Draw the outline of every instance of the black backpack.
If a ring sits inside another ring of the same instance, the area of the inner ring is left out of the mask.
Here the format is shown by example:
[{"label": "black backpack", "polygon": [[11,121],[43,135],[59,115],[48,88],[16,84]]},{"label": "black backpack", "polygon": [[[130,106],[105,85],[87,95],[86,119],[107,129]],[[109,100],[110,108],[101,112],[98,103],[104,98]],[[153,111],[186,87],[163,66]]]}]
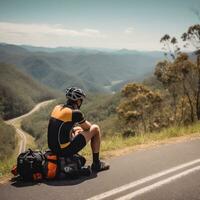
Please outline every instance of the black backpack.
[{"label": "black backpack", "polygon": [[16,176],[19,175],[19,178],[24,181],[39,181],[44,179],[67,178],[77,178],[80,176],[90,176],[91,174],[91,170],[89,166],[84,167],[86,160],[84,157],[77,154],[76,154],[69,158],[59,157],[55,154],[49,150],[43,153],[40,151],[34,151],[30,149],[28,149],[28,150],[20,154],[17,159],[17,166],[14,166],[12,170],[12,174]]},{"label": "black backpack", "polygon": [[42,152],[40,151],[34,151],[30,149],[28,149],[28,150],[20,154],[17,159],[17,172],[23,180],[28,181],[35,180],[39,180],[43,178],[43,171],[45,163],[45,158]]},{"label": "black backpack", "polygon": [[86,162],[86,159],[82,156],[78,154],[74,154],[73,156],[65,158],[63,157],[59,157],[53,153],[49,150],[47,150],[44,154],[44,155],[46,159],[44,170],[44,178],[49,179],[53,179],[58,178],[56,179],[71,178],[77,178],[80,176],[88,176],[91,174],[91,170],[89,166],[84,166]]}]

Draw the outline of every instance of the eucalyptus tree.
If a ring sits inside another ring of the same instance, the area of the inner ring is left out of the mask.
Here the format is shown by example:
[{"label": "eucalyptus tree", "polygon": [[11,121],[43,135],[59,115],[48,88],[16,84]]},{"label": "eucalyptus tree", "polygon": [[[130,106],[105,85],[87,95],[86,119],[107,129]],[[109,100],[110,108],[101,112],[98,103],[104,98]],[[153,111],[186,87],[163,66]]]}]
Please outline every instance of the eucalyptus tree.
[{"label": "eucalyptus tree", "polygon": [[171,60],[175,60],[175,59],[178,55],[180,52],[180,47],[178,46],[178,42],[176,38],[174,37],[169,36],[171,35],[165,34],[160,40],[160,41],[163,45],[162,50],[166,51],[165,52],[164,54],[169,60],[168,56],[171,56],[169,57],[173,59]]},{"label": "eucalyptus tree", "polygon": [[[178,105],[180,108],[180,103],[184,98],[184,102],[188,103],[189,107],[188,113],[190,113],[190,121],[192,122],[195,120],[196,116],[196,107],[195,107],[197,96],[198,81],[197,72],[198,72],[197,67],[189,58],[187,54],[183,53],[182,53],[172,62],[166,61],[160,62],[156,65],[155,72],[156,73],[154,73],[157,78],[164,86],[171,95],[173,100],[172,103],[174,114],[175,121],[185,121],[183,116],[177,118],[177,116],[180,116],[180,109],[177,113],[177,109]],[[186,106],[182,104],[181,110],[183,110],[183,106]]]},{"label": "eucalyptus tree", "polygon": [[196,92],[196,107],[197,117],[199,121],[200,119],[200,24],[196,24],[194,25],[189,27],[187,31],[188,32],[183,33],[181,38],[185,43],[185,47],[193,47],[195,49],[196,59],[196,63],[198,71],[197,73],[198,79],[198,84]]},{"label": "eucalyptus tree", "polygon": [[128,83],[122,90],[122,100],[117,109],[118,115],[120,119],[124,121],[127,127],[131,127],[132,128],[137,132],[144,132],[151,131],[156,129],[161,128],[162,124],[161,115],[162,114],[161,110],[162,98],[160,94],[160,93],[152,91],[144,85],[140,84],[132,83]]}]

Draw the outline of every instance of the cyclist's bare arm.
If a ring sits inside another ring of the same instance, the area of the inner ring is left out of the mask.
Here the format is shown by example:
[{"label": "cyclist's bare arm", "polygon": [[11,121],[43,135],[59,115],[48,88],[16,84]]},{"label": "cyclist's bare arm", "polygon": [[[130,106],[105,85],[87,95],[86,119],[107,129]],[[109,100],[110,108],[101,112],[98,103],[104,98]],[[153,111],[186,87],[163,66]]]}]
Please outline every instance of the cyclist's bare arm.
[{"label": "cyclist's bare arm", "polygon": [[85,131],[89,131],[91,126],[91,123],[87,121],[85,121],[85,122],[80,124],[80,127]]}]

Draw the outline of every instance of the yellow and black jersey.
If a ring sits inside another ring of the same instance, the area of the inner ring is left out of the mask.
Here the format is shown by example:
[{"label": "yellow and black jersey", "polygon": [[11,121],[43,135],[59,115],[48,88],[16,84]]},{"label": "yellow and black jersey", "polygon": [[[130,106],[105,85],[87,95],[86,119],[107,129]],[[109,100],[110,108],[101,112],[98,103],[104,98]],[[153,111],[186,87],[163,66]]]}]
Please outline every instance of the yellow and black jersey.
[{"label": "yellow and black jersey", "polygon": [[48,130],[48,145],[51,150],[56,151],[59,149],[62,149],[67,147],[70,143],[70,134],[71,130],[76,123],[80,124],[84,122],[85,122],[84,116],[80,110],[74,110],[68,107],[61,105],[57,105],[53,110],[49,121]]}]

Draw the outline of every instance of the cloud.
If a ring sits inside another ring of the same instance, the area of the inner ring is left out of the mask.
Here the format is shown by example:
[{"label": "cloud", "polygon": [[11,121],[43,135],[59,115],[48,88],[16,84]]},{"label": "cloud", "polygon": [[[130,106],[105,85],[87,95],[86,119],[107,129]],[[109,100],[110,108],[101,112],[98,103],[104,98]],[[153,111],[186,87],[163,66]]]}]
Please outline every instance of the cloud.
[{"label": "cloud", "polygon": [[107,37],[98,30],[89,28],[87,28],[79,30],[69,29],[60,24],[30,24],[16,23],[4,22],[0,22],[0,41],[3,42],[22,43],[26,43],[35,44],[33,43],[42,44],[47,44],[51,45],[53,43],[59,42],[59,44],[62,44],[62,40],[65,44],[67,40],[83,39],[81,40],[88,39],[92,39],[103,38]]},{"label": "cloud", "polygon": [[134,28],[133,27],[129,27],[123,32],[126,34],[132,34],[134,32]]},{"label": "cloud", "polygon": [[[90,27],[86,27],[82,29],[71,29],[67,28],[61,24],[29,24],[19,23],[1,22],[0,20],[0,42],[3,42],[13,44],[24,44],[36,46],[54,47],[63,46],[85,47],[89,47],[96,48],[94,47],[109,48],[119,48],[142,49],[159,49],[160,46],[158,38],[160,38],[160,35],[151,35],[147,34],[143,31],[141,31],[132,27],[128,27],[126,30],[118,32],[107,32],[106,35],[99,30]],[[134,32],[134,37],[132,37],[133,35]]]},{"label": "cloud", "polygon": [[94,29],[90,29],[86,28],[88,29],[83,29],[84,32],[95,34],[100,34],[100,31]]},{"label": "cloud", "polygon": [[57,36],[61,36],[84,37],[106,37],[98,30],[92,29],[74,30],[68,29],[59,24],[52,25],[46,24],[30,24],[16,23],[0,22],[0,29],[1,33],[6,33],[33,34],[48,34]]}]

